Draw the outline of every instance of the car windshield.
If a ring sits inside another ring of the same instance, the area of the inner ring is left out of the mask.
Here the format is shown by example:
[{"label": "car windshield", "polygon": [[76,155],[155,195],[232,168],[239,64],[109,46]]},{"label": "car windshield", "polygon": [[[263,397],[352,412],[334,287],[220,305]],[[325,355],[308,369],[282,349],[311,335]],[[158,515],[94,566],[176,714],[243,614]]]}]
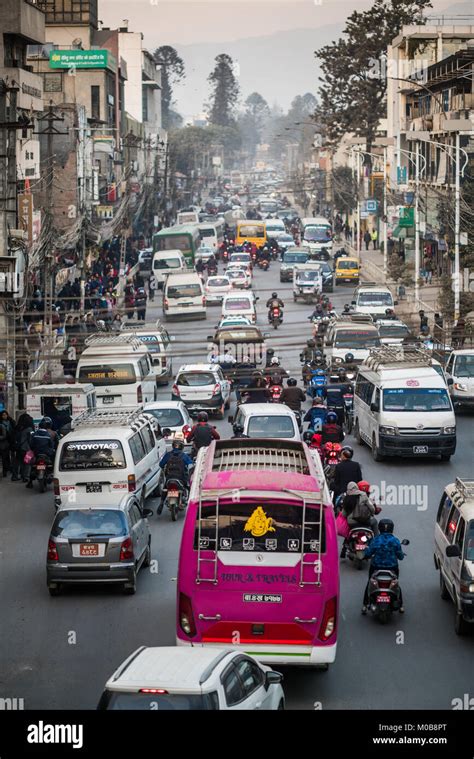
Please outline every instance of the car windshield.
[{"label": "car windshield", "polygon": [[[300,505],[265,502],[247,502],[237,502],[230,504],[220,503],[218,511],[217,537],[219,551],[253,551],[261,553],[301,553],[302,525],[303,510]],[[306,551],[316,553],[321,546],[321,553],[325,553],[325,520],[320,521],[318,508],[307,506],[306,521],[304,536]],[[194,538],[194,549],[212,547],[216,538],[216,504],[203,505],[201,525],[197,519]]]},{"label": "car windshield", "polygon": [[380,337],[398,337],[403,338],[407,336],[410,332],[409,328],[405,325],[397,324],[392,325],[382,325],[378,327],[379,331]]},{"label": "car windshield", "polygon": [[200,297],[202,293],[201,290],[201,286],[198,284],[190,284],[184,285],[185,284],[177,286],[169,286],[167,292],[167,296],[174,299]]},{"label": "car windshield", "polygon": [[141,710],[148,711],[152,710],[167,711],[188,711],[215,710],[219,709],[217,693],[203,694],[164,693],[108,692],[106,702],[105,709],[110,710]]},{"label": "car windshield", "polygon": [[136,382],[136,376],[133,364],[115,364],[111,365],[95,364],[87,366],[80,366],[78,382],[83,383],[91,383],[96,386],[122,385]]},{"label": "car windshield", "polygon": [[321,227],[306,227],[304,231],[304,239],[308,241],[326,242],[330,241],[331,237],[330,232],[327,228]]},{"label": "car windshield", "polygon": [[252,305],[249,299],[245,298],[240,298],[238,299],[229,299],[225,301],[224,307],[226,311],[252,310]]},{"label": "car windshield", "polygon": [[361,292],[358,297],[358,305],[393,306],[393,299],[391,293],[387,292]]},{"label": "car windshield", "polygon": [[78,440],[64,443],[61,451],[60,466],[59,464],[60,471],[72,471],[91,470],[114,469],[125,468],[125,455],[121,444],[118,440],[103,439],[99,440]]},{"label": "car windshield", "polygon": [[213,373],[203,371],[201,372],[184,372],[179,375],[176,381],[177,385],[192,387],[198,387],[200,386],[215,385],[216,379]]},{"label": "car windshield", "polygon": [[219,277],[221,278],[208,278],[207,283],[207,287],[211,288],[215,288],[226,287],[230,284],[229,279],[224,277]]},{"label": "car windshield", "polygon": [[358,269],[358,263],[355,261],[338,259],[337,266],[338,269]]},{"label": "car windshield", "polygon": [[154,269],[177,269],[181,267],[181,262],[180,258],[176,257],[177,258],[158,259],[154,258]]},{"label": "car windshield", "polygon": [[246,276],[245,272],[241,269],[231,269],[233,270],[228,270],[227,275],[230,279],[244,279],[247,277]]},{"label": "car windshield", "polygon": [[466,534],[465,543],[465,558],[469,561],[474,562],[474,520],[471,520],[469,523]]},{"label": "car windshield", "polygon": [[393,389],[383,389],[383,407],[386,411],[409,412],[450,411],[452,407],[447,390],[435,388],[393,388]]},{"label": "car windshield", "polygon": [[293,438],[295,434],[293,419],[286,415],[279,415],[259,416],[255,415],[250,417],[247,431],[248,437],[279,438]]},{"label": "car windshield", "polygon": [[309,255],[305,253],[296,253],[286,252],[283,256],[283,263],[306,263],[308,259]]},{"label": "car windshield", "polygon": [[249,263],[250,259],[250,254],[246,253],[235,253],[231,255],[230,260],[231,263],[238,262],[245,263]]},{"label": "car windshield", "polygon": [[89,537],[119,537],[127,535],[127,524],[123,513],[119,511],[107,509],[98,509],[94,508],[89,510],[63,510],[59,511],[54,522],[52,530],[52,534],[56,537],[71,539],[85,539]]},{"label": "car windshield", "polygon": [[280,243],[285,242],[289,242],[293,243],[294,241],[293,237],[291,235],[287,234],[279,233],[277,236],[277,241]]},{"label": "car windshield", "polygon": [[152,415],[159,423],[162,429],[174,427],[179,427],[184,425],[184,420],[180,410],[176,408],[157,408],[153,409],[146,409],[146,413]]},{"label": "car windshield", "polygon": [[309,281],[311,282],[319,278],[319,271],[311,270],[309,271],[304,271],[298,272],[297,277],[298,281]]},{"label": "car windshield", "polygon": [[182,235],[172,234],[168,236],[158,237],[158,250],[170,250],[177,249],[183,252],[191,252],[191,239],[189,235]]},{"label": "car windshield", "polygon": [[463,355],[456,358],[454,370],[454,375],[457,377],[471,378],[474,377],[474,354],[469,355]]},{"label": "car windshield", "polygon": [[371,348],[380,346],[380,339],[377,332],[372,331],[352,330],[339,330],[336,333],[335,346],[337,348],[357,349],[358,350]]}]

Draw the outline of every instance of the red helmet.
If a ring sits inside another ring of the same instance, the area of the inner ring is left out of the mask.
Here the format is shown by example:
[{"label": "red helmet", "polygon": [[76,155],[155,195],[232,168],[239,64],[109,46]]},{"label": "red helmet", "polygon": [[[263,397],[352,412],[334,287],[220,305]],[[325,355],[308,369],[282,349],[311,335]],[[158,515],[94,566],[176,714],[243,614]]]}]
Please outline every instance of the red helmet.
[{"label": "red helmet", "polygon": [[363,480],[359,482],[358,481],[357,485],[359,489],[367,494],[369,494],[371,487],[370,483],[367,481]]}]

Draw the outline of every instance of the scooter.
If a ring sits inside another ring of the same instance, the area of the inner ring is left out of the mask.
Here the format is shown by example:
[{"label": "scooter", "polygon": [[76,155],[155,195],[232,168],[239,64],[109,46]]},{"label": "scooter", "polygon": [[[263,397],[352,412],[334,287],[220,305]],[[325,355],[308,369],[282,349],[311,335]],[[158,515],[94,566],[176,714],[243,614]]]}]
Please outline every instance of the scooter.
[{"label": "scooter", "polygon": [[333,443],[329,442],[324,444],[323,448],[324,468],[324,474],[329,485],[334,478],[335,468],[339,462],[340,464],[342,447],[340,443]]},{"label": "scooter", "polygon": [[49,457],[43,454],[38,454],[35,462],[32,466],[32,479],[36,479],[38,481],[40,494],[46,492],[47,485],[52,482],[53,476],[53,466]]},{"label": "scooter", "polygon": [[186,489],[184,483],[176,479],[168,479],[165,484],[162,491],[162,499],[160,504],[157,509],[157,515],[161,515],[165,502],[170,512],[172,521],[177,521],[178,511],[186,509]]},{"label": "scooter", "polygon": [[343,395],[345,411],[345,423],[346,429],[348,434],[351,434],[352,429],[353,425],[353,403],[354,401],[352,393],[347,393]]},{"label": "scooter", "polygon": [[266,271],[269,269],[269,263],[268,259],[264,258],[258,261],[258,265],[261,270]]},{"label": "scooter", "polygon": [[270,392],[271,396],[271,402],[275,403],[279,403],[282,392],[283,389],[281,385],[277,384],[270,384],[269,387]]},{"label": "scooter", "polygon": [[[401,605],[400,596],[400,587],[399,580],[393,571],[386,569],[380,569],[372,574],[369,581],[369,598],[368,609],[378,620],[382,624],[386,624],[389,620],[392,612],[399,610]],[[409,545],[409,540],[403,539],[401,545]]]},{"label": "scooter", "polygon": [[361,526],[357,526],[350,530],[349,535],[344,544],[346,549],[346,555],[349,560],[354,562],[354,566],[359,570],[363,567],[365,559],[364,558],[364,553],[370,541],[373,539],[374,535],[373,531],[369,528]]},{"label": "scooter", "polygon": [[282,317],[282,313],[280,308],[276,306],[272,308],[270,313],[269,320],[270,323],[274,328],[276,330],[280,324],[281,325],[283,320]]}]

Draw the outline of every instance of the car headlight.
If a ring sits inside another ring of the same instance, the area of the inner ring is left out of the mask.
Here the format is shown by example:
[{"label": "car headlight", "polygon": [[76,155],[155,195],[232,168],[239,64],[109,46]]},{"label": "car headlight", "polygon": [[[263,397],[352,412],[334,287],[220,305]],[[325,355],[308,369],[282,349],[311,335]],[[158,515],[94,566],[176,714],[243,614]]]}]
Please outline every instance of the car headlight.
[{"label": "car headlight", "polygon": [[449,435],[455,434],[456,430],[456,427],[454,426],[446,426],[448,427],[444,427],[444,434],[451,434]]},{"label": "car headlight", "polygon": [[390,435],[394,436],[396,433],[396,428],[392,426],[382,426],[379,428],[380,434],[385,435]]},{"label": "car headlight", "polygon": [[454,389],[461,391],[466,391],[468,390],[467,385],[466,385],[463,383],[454,383]]},{"label": "car headlight", "polygon": [[350,372],[348,373],[346,373],[346,375],[347,379],[351,381],[352,380],[355,378],[355,374]]},{"label": "car headlight", "polygon": [[334,357],[333,362],[336,363],[343,363],[343,359],[340,357]]}]

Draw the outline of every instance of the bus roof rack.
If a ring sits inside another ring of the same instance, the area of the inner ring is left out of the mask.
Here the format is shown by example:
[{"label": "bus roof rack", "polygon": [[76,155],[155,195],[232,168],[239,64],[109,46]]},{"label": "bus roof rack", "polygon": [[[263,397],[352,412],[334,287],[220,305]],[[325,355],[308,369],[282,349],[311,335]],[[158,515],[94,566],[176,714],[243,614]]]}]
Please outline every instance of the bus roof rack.
[{"label": "bus roof rack", "polygon": [[464,479],[457,477],[455,481],[456,486],[459,491],[465,499],[470,499],[474,498],[474,479]]},{"label": "bus roof rack", "polygon": [[73,418],[71,425],[73,429],[80,427],[115,426],[132,427],[138,423],[150,419],[143,412],[143,406],[133,408],[122,407],[121,411],[115,410],[99,410],[85,411]]},{"label": "bus roof rack", "polygon": [[291,473],[304,474],[308,467],[308,463],[305,451],[301,445],[289,445],[278,439],[278,444],[267,439],[262,441],[255,439],[251,440],[240,439],[233,441],[221,441],[215,445],[211,471],[218,472],[230,470],[234,471],[263,470],[285,471]]},{"label": "bus roof rack", "polygon": [[366,366],[376,372],[379,368],[397,368],[403,364],[403,369],[412,368],[428,367],[432,366],[432,359],[427,351],[402,345],[398,346],[392,346],[386,345],[380,348],[375,348],[371,349],[369,356],[365,361]]},{"label": "bus roof rack", "polygon": [[122,334],[124,333],[103,335],[99,333],[95,333],[86,338],[85,343],[86,347],[91,347],[124,346],[128,345],[134,348],[143,350],[143,343],[133,334]]}]

